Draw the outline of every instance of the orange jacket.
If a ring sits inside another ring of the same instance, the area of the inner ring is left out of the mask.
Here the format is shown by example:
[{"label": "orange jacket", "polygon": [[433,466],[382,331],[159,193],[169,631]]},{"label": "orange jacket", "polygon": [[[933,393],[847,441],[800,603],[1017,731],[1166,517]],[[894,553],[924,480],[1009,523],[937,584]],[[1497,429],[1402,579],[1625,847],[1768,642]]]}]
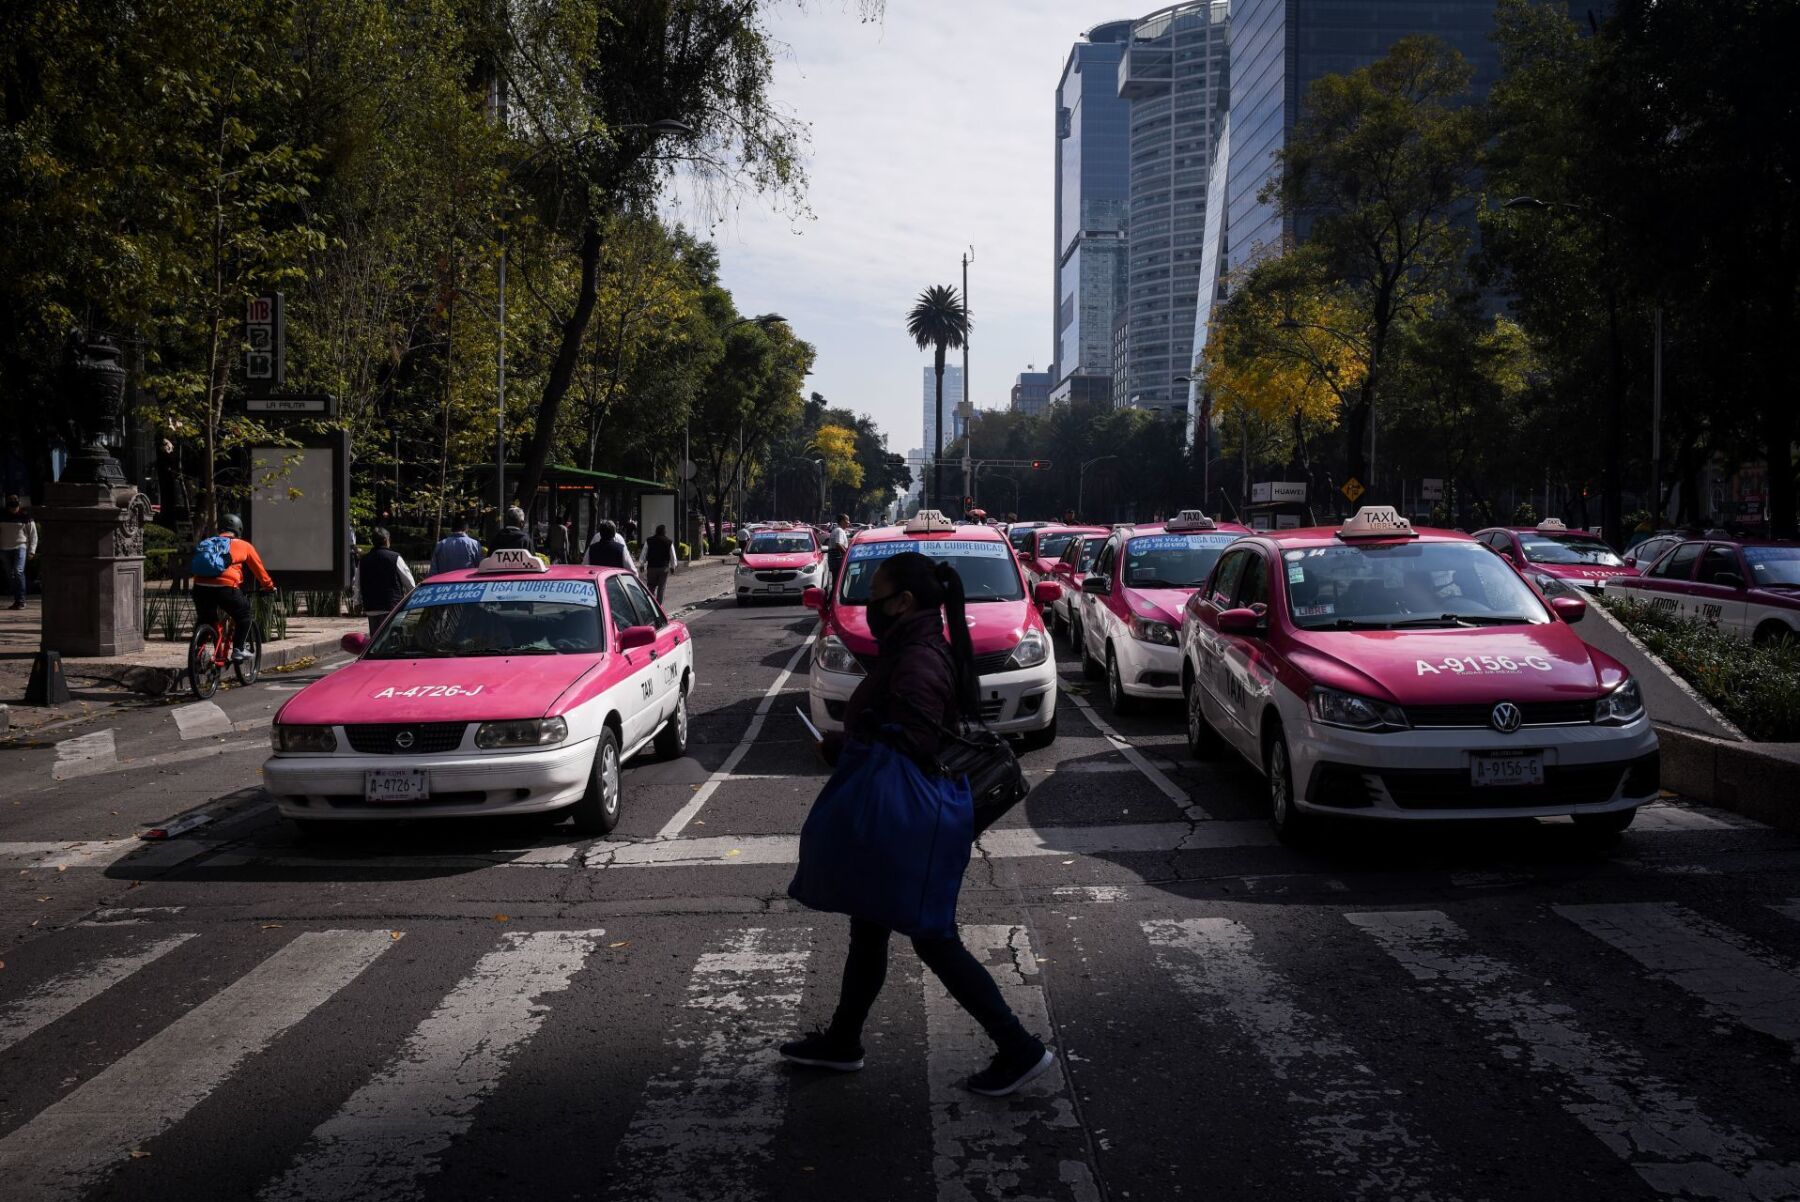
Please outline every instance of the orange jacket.
[{"label": "orange jacket", "polygon": [[276,587],[254,547],[247,540],[233,537],[228,548],[230,562],[224,571],[216,577],[196,579],[193,584],[235,587],[241,587],[244,579],[244,568],[246,564],[261,589],[271,591]]}]

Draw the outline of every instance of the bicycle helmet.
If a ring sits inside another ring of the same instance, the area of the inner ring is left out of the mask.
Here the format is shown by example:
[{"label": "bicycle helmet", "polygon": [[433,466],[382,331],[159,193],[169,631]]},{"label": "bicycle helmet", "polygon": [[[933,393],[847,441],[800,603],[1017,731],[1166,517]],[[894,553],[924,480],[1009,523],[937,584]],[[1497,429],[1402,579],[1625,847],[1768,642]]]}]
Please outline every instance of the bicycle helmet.
[{"label": "bicycle helmet", "polygon": [[237,537],[242,537],[244,532],[243,522],[239,515],[232,513],[227,513],[221,517],[219,527],[221,531],[228,531]]}]

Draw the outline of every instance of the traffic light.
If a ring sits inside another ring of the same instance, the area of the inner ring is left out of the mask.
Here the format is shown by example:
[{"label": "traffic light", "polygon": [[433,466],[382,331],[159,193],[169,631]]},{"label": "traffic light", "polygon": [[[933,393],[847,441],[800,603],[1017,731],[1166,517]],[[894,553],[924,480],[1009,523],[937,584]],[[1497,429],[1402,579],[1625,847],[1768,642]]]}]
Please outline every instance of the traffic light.
[{"label": "traffic light", "polygon": [[1030,462],[1030,466],[1032,470],[1037,471],[1047,470],[1051,468],[1052,464],[1050,460],[1046,459],[1035,459]]}]

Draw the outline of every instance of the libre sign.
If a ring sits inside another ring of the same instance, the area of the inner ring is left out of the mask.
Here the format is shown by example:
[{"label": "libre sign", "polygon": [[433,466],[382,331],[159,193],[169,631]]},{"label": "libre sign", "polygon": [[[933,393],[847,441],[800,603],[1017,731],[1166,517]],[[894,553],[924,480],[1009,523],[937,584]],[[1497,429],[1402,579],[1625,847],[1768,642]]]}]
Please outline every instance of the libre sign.
[{"label": "libre sign", "polygon": [[245,357],[246,379],[267,382],[275,387],[285,384],[285,331],[282,293],[251,297],[247,302],[246,321],[246,337],[249,347]]}]

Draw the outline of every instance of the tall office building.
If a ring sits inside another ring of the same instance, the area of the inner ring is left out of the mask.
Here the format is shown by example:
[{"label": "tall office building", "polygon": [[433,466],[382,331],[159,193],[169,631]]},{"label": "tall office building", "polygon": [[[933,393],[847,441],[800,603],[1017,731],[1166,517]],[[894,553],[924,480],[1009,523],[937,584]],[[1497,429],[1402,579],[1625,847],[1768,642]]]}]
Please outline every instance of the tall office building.
[{"label": "tall office building", "polygon": [[[964,435],[967,423],[955,412],[964,399],[963,373],[960,365],[946,363],[944,374],[944,395],[943,408],[947,424],[944,442],[946,448]],[[922,369],[923,391],[923,408],[924,452],[927,458],[934,454],[936,446],[935,389],[935,370],[931,364],[926,364]]]},{"label": "tall office building", "polygon": [[1118,95],[1117,72],[1132,22],[1116,21],[1095,26],[1069,52],[1056,92],[1053,348],[1050,373],[1056,400],[1088,399],[1098,392],[1108,392],[1113,316],[1124,298],[1126,254],[1125,236],[1129,183],[1129,102]]},{"label": "tall office building", "polygon": [[1188,388],[1174,378],[1188,374],[1195,301],[1207,207],[1206,186],[1213,142],[1228,106],[1230,74],[1225,41],[1231,5],[1225,0],[1194,0],[1164,8],[1134,23],[1118,73],[1118,94],[1131,102],[1129,252],[1124,359],[1124,395],[1115,395],[1114,403],[1186,414]]},{"label": "tall office building", "polygon": [[1053,380],[1052,373],[1028,369],[1017,376],[1010,394],[1010,408],[1012,412],[1033,416],[1040,414],[1046,409]]}]

